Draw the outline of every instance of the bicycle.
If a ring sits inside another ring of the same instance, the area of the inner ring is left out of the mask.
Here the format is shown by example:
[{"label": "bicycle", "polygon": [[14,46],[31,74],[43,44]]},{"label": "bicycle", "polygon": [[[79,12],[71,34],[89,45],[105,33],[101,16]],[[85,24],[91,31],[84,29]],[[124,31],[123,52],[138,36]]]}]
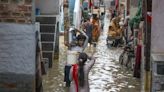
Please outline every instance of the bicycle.
[{"label": "bicycle", "polygon": [[123,51],[119,58],[119,62],[122,66],[123,65],[132,70],[134,69],[134,64],[135,64],[134,60],[135,56],[134,51],[131,45],[126,45],[128,46],[125,46]]}]

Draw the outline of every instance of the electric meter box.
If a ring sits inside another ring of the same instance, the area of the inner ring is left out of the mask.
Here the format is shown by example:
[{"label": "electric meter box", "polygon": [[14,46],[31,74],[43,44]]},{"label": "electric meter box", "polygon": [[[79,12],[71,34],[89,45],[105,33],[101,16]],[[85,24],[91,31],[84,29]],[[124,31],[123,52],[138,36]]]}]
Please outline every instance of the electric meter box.
[{"label": "electric meter box", "polygon": [[151,64],[152,72],[152,92],[164,92],[164,54],[152,54],[151,57],[152,63],[151,61],[152,66]]}]

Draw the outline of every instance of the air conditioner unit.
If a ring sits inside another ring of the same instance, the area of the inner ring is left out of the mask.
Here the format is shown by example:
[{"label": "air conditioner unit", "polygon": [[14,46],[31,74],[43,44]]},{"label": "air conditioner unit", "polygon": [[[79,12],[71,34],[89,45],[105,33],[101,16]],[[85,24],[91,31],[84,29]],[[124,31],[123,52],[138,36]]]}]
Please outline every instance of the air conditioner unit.
[{"label": "air conditioner unit", "polygon": [[152,60],[151,64],[153,65],[151,65],[152,71],[152,92],[164,92],[164,54],[152,54],[152,58],[151,56]]}]

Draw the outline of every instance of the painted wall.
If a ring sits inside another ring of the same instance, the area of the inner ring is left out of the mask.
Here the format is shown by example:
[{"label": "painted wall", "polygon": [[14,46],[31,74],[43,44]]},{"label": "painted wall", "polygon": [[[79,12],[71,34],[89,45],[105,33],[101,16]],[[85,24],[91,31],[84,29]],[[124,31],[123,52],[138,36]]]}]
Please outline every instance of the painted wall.
[{"label": "painted wall", "polygon": [[75,28],[80,29],[81,21],[81,11],[82,13],[80,5],[80,0],[76,0],[75,5],[73,19],[73,23],[75,27]]},{"label": "painted wall", "polygon": [[130,16],[132,19],[135,15],[137,11],[138,7],[138,0],[130,0]]},{"label": "painted wall", "polygon": [[75,1],[76,0],[69,0],[69,14],[70,20],[70,24],[73,24],[73,19],[74,15],[73,12],[74,14]]},{"label": "painted wall", "polygon": [[59,24],[60,22],[59,27],[60,30],[58,31],[63,32],[64,32],[64,14],[63,5],[61,8],[60,15],[60,19]]},{"label": "painted wall", "polygon": [[151,40],[152,38],[151,43],[151,49],[153,53],[156,52],[163,53],[164,51],[164,17],[163,19],[164,15],[164,7],[163,3],[164,5],[164,0],[153,0],[152,9],[152,19],[153,17],[152,22],[152,32],[151,37],[152,35]]},{"label": "painted wall", "polygon": [[[0,23],[0,65],[0,92],[34,92],[35,86],[35,58],[36,52],[35,54],[36,48],[35,30],[34,25],[30,24],[29,25],[25,24],[16,24]],[[11,86],[8,85],[13,85]]]},{"label": "painted wall", "polygon": [[64,6],[64,1],[62,0],[60,0],[60,12],[59,16],[60,14],[59,27],[59,32],[64,32],[64,9],[63,4]]},{"label": "painted wall", "polygon": [[59,4],[60,6],[59,2],[60,4],[59,0],[36,0],[36,8],[39,8],[40,9],[40,13],[43,14],[49,14],[52,15],[50,14],[57,15],[59,14]]}]

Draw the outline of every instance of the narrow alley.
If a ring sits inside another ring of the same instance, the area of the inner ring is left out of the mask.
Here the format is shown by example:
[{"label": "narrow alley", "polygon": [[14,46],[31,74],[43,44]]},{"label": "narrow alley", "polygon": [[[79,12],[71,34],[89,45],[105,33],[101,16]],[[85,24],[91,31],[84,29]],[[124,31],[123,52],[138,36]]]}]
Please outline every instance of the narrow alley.
[{"label": "narrow alley", "polygon": [[[96,48],[92,47],[90,50],[89,46],[86,50],[87,53],[90,54],[94,53],[94,56],[97,57],[96,62],[90,72],[89,77],[90,88],[90,92],[132,92],[138,92],[141,90],[140,87],[140,79],[134,78],[132,72],[126,68],[121,66],[118,62],[118,59],[122,50],[121,48],[107,48],[106,41],[107,33],[107,29],[109,25],[110,21],[106,17],[105,21],[104,30],[101,34],[98,44]],[[64,65],[66,61],[66,47],[63,46],[63,38],[61,35],[60,40],[60,52],[59,61],[57,61],[55,62],[53,67],[46,76],[43,77],[44,81],[43,80],[44,88],[44,92],[67,92],[67,87],[66,89],[64,82],[63,84],[64,69]]]},{"label": "narrow alley", "polygon": [[98,45],[96,48],[95,58],[96,57],[98,57],[94,66],[93,67],[92,71],[91,71],[89,76],[90,80],[90,84],[91,92],[139,92],[140,90],[140,79],[137,79],[132,76],[133,75],[131,71],[124,67],[121,67],[119,63],[118,62],[119,57],[122,50],[121,48],[107,48],[106,41],[108,27],[110,22],[109,21],[106,17],[105,22],[104,30],[99,39]]},{"label": "narrow alley", "polygon": [[164,36],[164,17],[164,0],[0,0],[0,92],[164,92]]}]

